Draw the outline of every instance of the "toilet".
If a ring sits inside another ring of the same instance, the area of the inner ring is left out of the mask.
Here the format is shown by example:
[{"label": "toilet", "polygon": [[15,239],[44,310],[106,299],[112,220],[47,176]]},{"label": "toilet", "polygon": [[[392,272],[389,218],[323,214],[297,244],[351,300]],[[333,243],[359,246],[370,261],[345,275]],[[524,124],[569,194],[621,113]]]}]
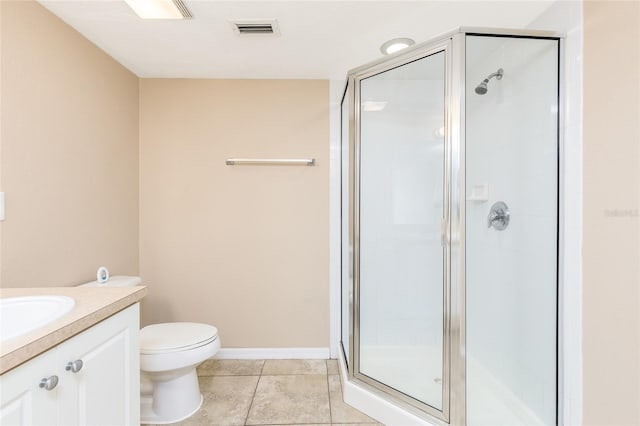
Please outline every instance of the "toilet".
[{"label": "toilet", "polygon": [[[206,324],[187,322],[150,324],[140,330],[140,365],[141,373],[140,420],[141,424],[164,424],[177,422],[186,419],[198,411],[202,404],[203,398],[199,388],[196,367],[204,361],[214,356],[220,348],[220,341],[216,327]],[[135,286],[141,284],[141,277],[125,276],[113,276],[103,283],[94,280],[81,286]]]}]

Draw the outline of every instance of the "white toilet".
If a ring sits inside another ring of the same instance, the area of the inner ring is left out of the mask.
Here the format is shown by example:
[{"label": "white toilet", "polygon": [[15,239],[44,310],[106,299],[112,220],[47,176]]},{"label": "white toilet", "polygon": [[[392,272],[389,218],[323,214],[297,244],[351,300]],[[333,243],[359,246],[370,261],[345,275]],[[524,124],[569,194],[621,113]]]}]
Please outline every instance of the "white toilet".
[{"label": "white toilet", "polygon": [[[203,399],[199,388],[196,367],[204,361],[214,356],[220,348],[220,340],[217,335],[216,327],[199,323],[180,322],[155,324],[144,327],[140,331],[141,407],[140,418],[142,424],[162,424],[178,422],[189,417],[199,410]],[[120,276],[113,276],[105,283],[91,282],[81,286],[135,286],[141,284],[140,277]]]}]

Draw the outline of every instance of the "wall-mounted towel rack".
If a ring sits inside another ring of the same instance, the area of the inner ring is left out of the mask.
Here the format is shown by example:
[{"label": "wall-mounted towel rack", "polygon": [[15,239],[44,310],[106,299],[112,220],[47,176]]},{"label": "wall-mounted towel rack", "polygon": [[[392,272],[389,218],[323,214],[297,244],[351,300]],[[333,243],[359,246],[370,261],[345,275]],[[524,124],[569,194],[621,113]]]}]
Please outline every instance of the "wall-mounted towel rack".
[{"label": "wall-mounted towel rack", "polygon": [[226,165],[298,165],[315,166],[315,158],[305,159],[263,159],[241,158],[227,158],[226,161]]}]

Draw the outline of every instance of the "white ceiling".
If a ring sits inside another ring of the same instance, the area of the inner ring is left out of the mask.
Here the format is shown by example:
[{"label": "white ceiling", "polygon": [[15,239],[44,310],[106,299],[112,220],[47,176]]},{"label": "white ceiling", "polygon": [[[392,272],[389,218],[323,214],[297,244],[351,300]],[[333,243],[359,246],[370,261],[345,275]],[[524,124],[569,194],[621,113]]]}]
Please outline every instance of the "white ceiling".
[{"label": "white ceiling", "polygon": [[[409,37],[419,42],[461,26],[511,28],[524,28],[552,4],[554,0],[465,1],[238,1],[184,0],[195,18],[188,20],[142,20],[121,0],[38,0],[47,8],[140,77],[205,78],[257,78],[343,79],[347,70],[380,57],[379,47],[386,40],[397,37]],[[281,36],[239,36],[234,33],[228,19],[270,19],[278,19]]]}]

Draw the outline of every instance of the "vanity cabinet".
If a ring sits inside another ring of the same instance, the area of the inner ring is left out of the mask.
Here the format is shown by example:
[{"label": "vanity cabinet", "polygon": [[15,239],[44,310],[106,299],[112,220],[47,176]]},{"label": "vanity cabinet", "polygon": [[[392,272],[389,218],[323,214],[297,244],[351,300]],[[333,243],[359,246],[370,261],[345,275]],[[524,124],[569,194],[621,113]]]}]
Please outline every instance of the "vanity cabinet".
[{"label": "vanity cabinet", "polygon": [[135,304],[61,343],[48,351],[0,376],[0,425],[139,425],[139,304]]},{"label": "vanity cabinet", "polygon": [[50,391],[46,391],[39,387],[40,379],[52,376],[56,362],[55,350],[51,350],[0,376],[0,425],[29,425],[38,426],[55,424],[57,420],[57,395],[58,389],[54,388]]}]

